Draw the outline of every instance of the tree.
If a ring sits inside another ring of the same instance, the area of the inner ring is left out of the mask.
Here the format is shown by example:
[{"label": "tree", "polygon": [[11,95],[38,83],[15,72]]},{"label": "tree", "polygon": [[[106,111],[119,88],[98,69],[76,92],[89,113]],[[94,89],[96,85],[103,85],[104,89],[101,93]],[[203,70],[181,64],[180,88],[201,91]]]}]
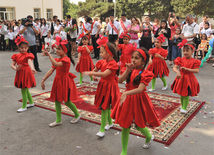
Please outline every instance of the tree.
[{"label": "tree", "polygon": [[63,0],[63,16],[65,19],[66,15],[67,11],[68,13],[68,10],[71,6],[71,4],[69,0]]},{"label": "tree", "polygon": [[67,13],[65,14],[68,15],[69,15],[73,18],[78,18],[77,13],[77,12],[79,8],[79,6],[73,3],[72,2],[70,8],[69,8]]}]

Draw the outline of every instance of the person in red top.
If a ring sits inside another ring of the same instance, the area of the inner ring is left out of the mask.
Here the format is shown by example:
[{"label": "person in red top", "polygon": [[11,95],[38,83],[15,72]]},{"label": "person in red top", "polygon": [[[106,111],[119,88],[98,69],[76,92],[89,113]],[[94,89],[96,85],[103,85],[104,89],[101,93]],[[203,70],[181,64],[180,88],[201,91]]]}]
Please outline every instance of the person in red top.
[{"label": "person in red top", "polygon": [[[34,59],[34,55],[32,53],[28,53],[29,45],[27,41],[22,37],[18,36],[15,42],[19,49],[20,53],[16,54],[13,54],[11,58],[12,59],[11,68],[14,70],[16,70],[16,74],[14,82],[14,84],[16,87],[21,89],[22,97],[22,107],[16,111],[19,112],[23,112],[27,110],[27,108],[35,106],[34,105],[33,100],[28,88],[35,87],[36,85],[36,81],[34,75],[32,75],[36,73],[32,60]],[[28,99],[30,104],[27,105],[27,101]]]},{"label": "person in red top", "polygon": [[[163,34],[160,34],[155,41],[155,48],[149,50],[150,57],[150,61],[148,66],[147,69],[148,70],[153,72],[154,74],[154,78],[152,80],[152,88],[148,90],[151,92],[155,90],[155,88],[156,78],[160,77],[164,85],[164,88],[163,86],[162,90],[166,90],[168,88],[165,77],[163,76],[169,76],[169,70],[166,63],[164,59],[167,57],[168,51],[160,47],[165,40],[165,38]],[[152,58],[153,56],[153,60]]]},{"label": "person in red top", "polygon": [[[76,70],[78,72],[80,72],[80,79],[79,77],[80,81],[79,84],[76,85],[78,86],[82,85],[82,82],[83,78],[82,73],[85,71],[92,71],[94,68],[94,66],[92,58],[90,56],[91,51],[92,53],[93,47],[94,46],[90,46],[88,45],[89,41],[89,36],[85,35],[84,35],[81,40],[82,44],[81,42],[80,45],[83,44],[82,46],[78,46],[77,50],[78,52],[78,56]],[[93,84],[93,80],[92,76],[90,76],[91,78],[91,84]]]},{"label": "person in red top", "polygon": [[129,137],[130,128],[133,122],[136,126],[136,127],[146,138],[145,143],[143,146],[144,149],[148,149],[150,146],[150,141],[154,139],[154,136],[150,133],[148,128],[146,127],[147,123],[154,127],[160,126],[159,120],[152,103],[151,100],[146,92],[146,88],[153,77],[153,73],[145,69],[146,66],[149,60],[149,54],[142,49],[138,49],[132,53],[132,63],[127,64],[126,70],[123,74],[119,79],[120,84],[126,79],[127,83],[125,92],[122,95],[120,99],[115,106],[112,112],[111,117],[115,119],[115,123],[117,123],[123,128],[121,137],[122,145],[122,151],[121,155],[127,155],[127,149]]},{"label": "person in red top", "polygon": [[50,98],[51,99],[55,101],[56,118],[55,122],[49,124],[50,128],[51,127],[57,126],[62,124],[61,119],[61,104],[64,100],[65,105],[69,107],[73,112],[76,116],[69,122],[73,123],[77,123],[81,116],[78,111],[76,107],[71,101],[76,100],[77,98],[77,92],[75,84],[73,79],[77,77],[73,74],[69,72],[70,67],[71,63],[70,63],[71,61],[74,66],[76,64],[75,63],[70,54],[70,58],[66,56],[66,53],[71,53],[71,51],[68,51],[68,44],[67,40],[61,40],[61,36],[57,36],[56,39],[56,51],[57,55],[61,58],[55,58],[55,60],[47,50],[43,50],[43,55],[45,56],[49,56],[49,58],[53,66],[52,67],[46,74],[42,80],[41,85],[41,86],[44,91],[45,87],[45,82],[52,74],[56,69],[56,75],[53,82]]},{"label": "person in red top", "polygon": [[[200,87],[198,82],[194,74],[199,72],[200,60],[199,60],[192,58],[192,55],[194,51],[194,46],[190,44],[186,44],[187,42],[186,38],[185,40],[178,44],[178,46],[183,47],[183,53],[184,57],[179,57],[174,60],[175,66],[174,64],[173,71],[178,74],[177,75],[172,85],[171,86],[173,93],[176,93],[180,95],[181,103],[181,107],[180,112],[183,113],[187,113],[187,107],[189,103],[189,96],[197,96],[200,90]],[[178,67],[180,67],[179,71],[178,68]]]},{"label": "person in red top", "polygon": [[[105,129],[108,130],[113,126],[112,120],[110,116],[111,110],[110,112],[111,107],[113,109],[120,96],[120,91],[118,85],[118,79],[117,75],[119,74],[119,68],[117,62],[117,58],[115,45],[109,42],[107,37],[101,37],[103,38],[97,40],[98,47],[100,47],[100,56],[104,59],[97,62],[93,71],[89,72],[83,72],[83,75],[97,76],[101,78],[98,84],[97,90],[94,103],[96,107],[102,110],[101,113],[101,125],[100,130],[96,135],[100,137],[105,137],[105,132],[104,134]],[[97,71],[101,70],[101,72]],[[107,121],[108,119],[108,123],[107,125]]]},{"label": "person in red top", "polygon": [[120,74],[124,74],[123,73],[126,69],[126,63],[131,63],[131,57],[132,53],[136,50],[137,46],[137,44],[135,42],[131,43],[129,43],[129,42],[131,38],[132,37],[128,34],[124,34],[126,35],[123,35],[123,44],[119,44],[118,41],[116,43],[117,51],[120,51],[121,49],[122,54],[120,58]]}]

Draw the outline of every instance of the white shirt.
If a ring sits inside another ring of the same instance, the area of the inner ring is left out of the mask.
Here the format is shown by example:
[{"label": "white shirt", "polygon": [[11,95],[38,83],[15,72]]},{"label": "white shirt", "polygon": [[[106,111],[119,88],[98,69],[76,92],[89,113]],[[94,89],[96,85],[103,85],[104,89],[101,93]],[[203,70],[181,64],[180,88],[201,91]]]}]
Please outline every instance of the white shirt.
[{"label": "white shirt", "polygon": [[49,29],[51,32],[51,24],[53,23],[53,27],[55,27],[57,25],[54,21],[51,23],[50,24]]},{"label": "white shirt", "polygon": [[10,40],[14,40],[14,36],[15,36],[14,32],[8,32],[8,35]]},{"label": "white shirt", "polygon": [[70,36],[73,40],[73,38],[77,38],[78,37],[77,32],[77,27],[76,30],[74,32],[70,32]]},{"label": "white shirt", "polygon": [[[205,23],[202,21],[199,25],[199,29],[204,28]],[[212,26],[210,22],[208,22],[209,24],[209,28],[213,27]]]},{"label": "white shirt", "polygon": [[[88,23],[83,24],[85,25],[85,29],[88,31],[92,30],[91,29],[91,25],[92,24]],[[85,32],[83,28],[84,35],[85,34],[87,33]]]},{"label": "white shirt", "polygon": [[[188,37],[194,34],[199,34],[199,28],[198,23],[197,25],[194,21],[190,26],[188,23],[184,25],[183,29],[182,30],[182,34],[185,36],[183,37]],[[193,40],[193,38],[189,38],[189,39],[186,40],[189,41]]]},{"label": "white shirt", "polygon": [[[56,26],[58,25],[54,26],[54,32],[58,31],[59,32],[61,25]],[[59,34],[59,33],[55,33],[55,37],[60,35]]]},{"label": "white shirt", "polygon": [[[109,31],[109,35],[118,35],[111,26],[110,23],[110,21],[107,26],[106,31]],[[116,21],[114,21],[113,25],[117,28],[118,32],[120,29],[120,23]]]},{"label": "white shirt", "polygon": [[14,31],[15,37],[17,35],[19,31],[19,27],[18,26],[14,26]]},{"label": "white shirt", "polygon": [[69,21],[68,20],[66,26],[69,27],[73,26],[72,25],[72,20]]},{"label": "white shirt", "polygon": [[79,31],[78,38],[79,36],[82,32],[83,30],[83,26],[78,26],[79,30]]},{"label": "white shirt", "polygon": [[60,36],[62,40],[67,40],[67,33],[64,31],[60,31]]},{"label": "white shirt", "polygon": [[201,34],[206,34],[208,38],[209,37],[210,37],[211,34],[214,33],[214,28],[212,31],[211,28],[205,29],[204,28],[201,30]]},{"label": "white shirt", "polygon": [[[130,25],[131,25],[131,21],[126,19],[125,23],[124,21],[122,21],[124,24],[126,28]],[[119,22],[120,24],[120,36],[123,32],[124,34],[124,31],[122,27],[121,22]],[[127,30],[128,30],[128,29],[127,28]]]},{"label": "white shirt", "polygon": [[90,34],[95,35],[96,35],[98,30],[98,26],[101,24],[97,21],[95,21],[94,25],[93,23],[92,33]]},{"label": "white shirt", "polygon": [[47,25],[43,25],[40,27],[41,31],[41,35],[43,36],[47,36],[49,30],[49,26],[46,24]]}]

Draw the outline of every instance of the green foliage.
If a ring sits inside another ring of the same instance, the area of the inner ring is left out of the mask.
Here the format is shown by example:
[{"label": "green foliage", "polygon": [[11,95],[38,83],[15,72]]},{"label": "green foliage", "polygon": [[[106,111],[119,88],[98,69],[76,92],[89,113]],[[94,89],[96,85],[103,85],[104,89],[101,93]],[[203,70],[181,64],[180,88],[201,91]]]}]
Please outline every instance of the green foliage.
[{"label": "green foliage", "polygon": [[70,8],[69,8],[67,13],[65,14],[68,15],[69,15],[73,18],[78,18],[77,13],[77,12],[79,8],[79,6],[73,3],[72,2]]},{"label": "green foliage", "polygon": [[67,14],[68,10],[71,6],[71,4],[69,0],[63,0],[63,17],[66,17],[66,12]]}]

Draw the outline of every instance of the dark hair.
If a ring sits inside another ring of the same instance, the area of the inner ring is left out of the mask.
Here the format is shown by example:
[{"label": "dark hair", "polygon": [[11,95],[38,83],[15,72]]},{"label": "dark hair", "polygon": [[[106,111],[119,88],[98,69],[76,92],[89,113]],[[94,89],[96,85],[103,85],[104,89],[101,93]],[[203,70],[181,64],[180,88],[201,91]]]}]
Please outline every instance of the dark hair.
[{"label": "dark hair", "polygon": [[140,21],[135,17],[131,17],[135,19],[138,25],[140,25]]},{"label": "dark hair", "polygon": [[[193,50],[192,47],[188,45],[184,45],[183,49],[191,49],[193,52],[194,48]],[[190,44],[191,45],[194,47],[196,47],[194,45]]]},{"label": "dark hair", "polygon": [[180,27],[175,28],[180,30],[180,34],[179,32],[180,35],[182,31]]},{"label": "dark hair", "polygon": [[39,21],[39,19],[37,17],[34,21],[37,22],[35,21]]},{"label": "dark hair", "polygon": [[40,25],[41,28],[43,24],[42,21],[44,19],[44,26],[46,26],[46,22],[45,18],[42,18],[40,20],[41,24]]},{"label": "dark hair", "polygon": [[92,18],[91,17],[87,17],[86,20],[86,22],[88,22],[92,21]]},{"label": "dark hair", "polygon": [[[80,44],[79,42],[79,46],[82,46],[83,45],[82,40],[89,40],[88,35],[84,35],[81,39]],[[89,43],[88,44],[89,46]]]},{"label": "dark hair", "polygon": [[[150,57],[147,51],[148,50],[144,48],[140,48],[145,52],[147,58],[146,59],[145,61],[144,58],[141,54],[140,52],[136,51],[132,52],[135,53],[133,52],[138,52],[138,53],[142,59],[143,62],[144,60],[144,65],[140,73],[135,77],[133,81],[133,85],[137,85],[140,84],[141,79],[141,75],[143,72],[149,60],[149,56]],[[132,73],[133,72],[130,72],[127,77],[127,80],[126,80],[128,84],[130,81],[130,77]]]},{"label": "dark hair", "polygon": [[[107,45],[109,49],[113,55],[113,59],[117,62],[118,62],[117,52],[116,47],[113,43],[108,42]],[[120,68],[120,66],[116,73],[119,77]]]},{"label": "dark hair", "polygon": [[57,18],[56,14],[55,16],[54,14],[53,19]]},{"label": "dark hair", "polygon": [[205,22],[205,25],[206,23],[209,27],[210,26],[209,22]]},{"label": "dark hair", "polygon": [[57,21],[58,22],[60,23],[60,20],[58,18]]},{"label": "dark hair", "polygon": [[[67,49],[67,53],[66,54],[67,54],[67,56],[70,58],[70,60],[74,67],[75,66],[75,61],[73,59],[71,54],[71,45],[69,41],[68,44],[65,45]],[[61,45],[60,45],[61,46]],[[62,48],[62,47],[61,47]]]},{"label": "dark hair", "polygon": [[207,35],[205,33],[201,35],[201,40],[204,34],[206,37],[206,41],[207,39]]},{"label": "dark hair", "polygon": [[77,35],[79,33],[77,21],[74,17],[74,19],[72,19],[72,25],[75,25],[76,23],[77,29]]},{"label": "dark hair", "polygon": [[[167,29],[167,21],[166,20],[162,20],[161,23],[164,22],[166,24],[165,29]],[[162,26],[160,26],[160,29],[162,29]]]},{"label": "dark hair", "polygon": [[66,15],[68,16],[66,17],[70,19],[72,17],[70,15]]},{"label": "dark hair", "polygon": [[121,17],[122,16],[126,17],[126,14],[125,13],[122,13]]},{"label": "dark hair", "polygon": [[34,18],[30,15],[28,15],[27,17],[28,19],[32,19]]},{"label": "dark hair", "polygon": [[[23,41],[17,46],[19,47],[23,44],[28,45],[29,48],[29,42],[28,44],[28,42]],[[28,47],[28,51],[29,49]]]},{"label": "dark hair", "polygon": [[208,18],[210,17],[207,15],[202,16]]}]

